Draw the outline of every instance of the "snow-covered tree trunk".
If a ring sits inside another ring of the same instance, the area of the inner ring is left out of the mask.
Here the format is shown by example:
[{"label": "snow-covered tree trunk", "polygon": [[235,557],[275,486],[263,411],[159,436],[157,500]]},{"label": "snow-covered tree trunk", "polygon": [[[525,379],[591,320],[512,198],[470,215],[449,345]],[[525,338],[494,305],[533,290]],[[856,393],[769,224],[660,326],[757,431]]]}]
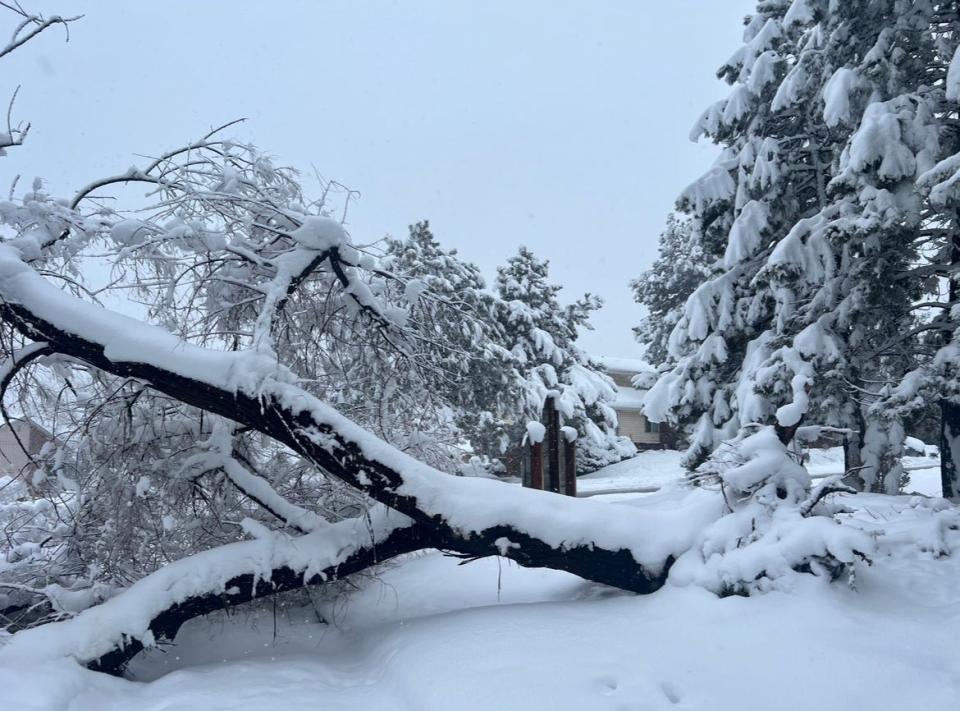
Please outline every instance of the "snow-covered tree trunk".
[{"label": "snow-covered tree trunk", "polygon": [[[601,503],[567,499],[486,480],[451,477],[422,464],[371,435],[295,385],[272,377],[277,364],[246,353],[217,352],[190,346],[164,332],[71,298],[45,281],[16,255],[15,249],[0,247],[0,315],[24,334],[57,352],[118,376],[142,380],[179,401],[222,416],[274,438],[354,488],[423,525],[432,535],[436,546],[472,556],[503,555],[527,567],[549,567],[631,591],[649,593],[661,586],[676,552],[643,535],[643,526],[628,507],[620,511]],[[249,385],[240,388],[231,379],[239,377]]]},{"label": "snow-covered tree trunk", "polygon": [[[390,560],[400,555],[430,547],[432,542],[429,535],[419,526],[400,526],[381,539],[359,546],[347,555],[338,558],[322,569],[299,570],[287,565],[278,566],[267,571],[244,572],[217,583],[220,589],[213,589],[181,599],[152,614],[145,635],[110,640],[111,630],[103,630],[104,641],[113,642],[111,651],[91,658],[79,658],[91,669],[116,675],[122,673],[130,661],[145,648],[144,636],[153,644],[172,643],[183,624],[194,618],[262,598],[310,586],[317,586],[339,580]],[[128,591],[120,595],[136,596]],[[169,571],[163,568],[160,577]],[[140,583],[151,581],[149,577]]]}]

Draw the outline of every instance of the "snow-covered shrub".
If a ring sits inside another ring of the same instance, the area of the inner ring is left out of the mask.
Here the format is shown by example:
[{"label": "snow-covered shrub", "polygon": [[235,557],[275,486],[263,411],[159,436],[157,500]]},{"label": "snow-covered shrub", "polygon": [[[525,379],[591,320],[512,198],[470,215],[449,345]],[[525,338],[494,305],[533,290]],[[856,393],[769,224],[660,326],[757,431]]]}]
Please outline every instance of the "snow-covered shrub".
[{"label": "snow-covered shrub", "polygon": [[856,560],[866,560],[874,548],[874,541],[861,531],[838,523],[824,498],[831,493],[849,490],[836,479],[828,479],[812,489],[810,476],[789,449],[779,439],[773,427],[764,427],[751,434],[745,432],[722,444],[710,458],[689,476],[693,484],[718,491],[724,498],[725,514],[705,530],[695,546],[678,560],[670,574],[674,583],[701,585],[721,595],[746,594],[789,586],[792,576],[806,572],[832,579],[851,574]]}]

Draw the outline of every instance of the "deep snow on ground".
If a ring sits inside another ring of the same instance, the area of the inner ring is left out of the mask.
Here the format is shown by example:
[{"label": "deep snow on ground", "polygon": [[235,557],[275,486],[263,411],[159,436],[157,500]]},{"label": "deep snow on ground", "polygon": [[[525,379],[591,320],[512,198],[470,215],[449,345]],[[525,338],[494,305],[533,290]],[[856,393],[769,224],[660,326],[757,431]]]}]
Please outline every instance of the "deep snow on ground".
[{"label": "deep snow on ground", "polygon": [[[937,558],[916,546],[917,536],[897,533],[927,530],[930,520],[924,497],[863,495],[843,501],[857,510],[848,520],[869,530],[894,533],[872,566],[858,568],[856,588],[805,577],[791,591],[721,599],[699,588],[668,586],[652,596],[632,596],[555,571],[522,569],[502,559],[485,559],[464,565],[438,553],[418,554],[393,565],[342,602],[273,613],[268,606],[253,614],[238,612],[190,622],[175,646],[135,662],[136,683],[93,674],[66,660],[28,669],[0,668],[0,709],[150,710],[233,709],[509,710],[700,709],[707,711],[870,709],[954,710],[960,699],[960,656],[955,652],[960,623],[960,557]],[[671,453],[653,452],[591,476],[616,488],[666,467]],[[638,515],[663,503],[658,493],[609,496],[636,506]],[[951,531],[950,543],[960,550],[960,533]],[[923,486],[929,485],[927,470],[920,470]],[[332,623],[318,623],[318,612]]]},{"label": "deep snow on ground", "polygon": [[[635,458],[611,465],[593,473],[578,478],[578,494],[590,496],[606,492],[646,493],[683,476],[682,453],[674,450],[651,450],[641,452]],[[908,471],[910,481],[905,490],[930,496],[939,496],[941,492],[939,477],[939,460],[935,457],[912,457],[903,458],[903,465]],[[807,450],[808,459],[805,466],[814,478],[843,473],[843,453],[840,447]]]},{"label": "deep snow on ground", "polygon": [[577,490],[580,495],[591,495],[606,491],[611,491],[635,489],[639,490],[654,489],[668,482],[676,480],[682,476],[684,471],[681,462],[682,453],[674,450],[650,450],[641,452],[636,457],[606,467],[595,472],[577,478]]}]

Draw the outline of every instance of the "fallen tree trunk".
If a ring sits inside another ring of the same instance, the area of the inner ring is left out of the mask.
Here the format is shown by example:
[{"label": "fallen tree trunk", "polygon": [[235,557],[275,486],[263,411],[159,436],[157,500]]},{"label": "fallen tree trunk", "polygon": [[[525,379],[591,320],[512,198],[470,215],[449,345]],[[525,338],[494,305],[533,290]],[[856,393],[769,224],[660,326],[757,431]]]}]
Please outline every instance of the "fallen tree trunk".
[{"label": "fallen tree trunk", "polygon": [[173,641],[181,626],[190,619],[257,599],[312,585],[320,585],[352,575],[403,554],[436,546],[429,532],[403,516],[378,506],[363,517],[322,524],[306,535],[291,537],[271,532],[260,538],[224,545],[186,557],[162,567],[111,598],[68,619],[17,632],[0,650],[0,664],[33,664],[59,657],[70,657],[96,670],[118,675],[137,653],[156,644]]},{"label": "fallen tree trunk", "polygon": [[[502,555],[526,567],[548,567],[636,593],[650,593],[661,587],[676,556],[688,549],[701,528],[720,514],[720,498],[705,492],[692,494],[683,508],[639,514],[634,507],[572,499],[483,479],[448,476],[404,454],[347,419],[296,385],[296,377],[263,352],[218,352],[191,345],[158,328],[84,302],[54,287],[23,261],[15,248],[0,245],[0,316],[27,337],[46,344],[45,348],[118,376],[138,379],[182,402],[225,417],[276,439],[339,479],[412,520],[418,529],[418,541],[397,542],[397,552],[410,550],[407,545],[445,549],[473,557]],[[142,626],[158,639],[171,639],[185,619],[231,604],[307,583],[282,564],[267,575],[262,570],[234,574],[240,592],[224,596],[222,587],[201,590],[169,609],[156,610]],[[145,641],[115,639],[111,648],[82,658],[101,670],[117,670]],[[377,551],[357,552],[349,566],[338,562],[339,574],[364,568],[385,555],[382,547]]]},{"label": "fallen tree trunk", "polygon": [[[116,375],[138,379],[183,402],[223,416],[272,437],[375,500],[410,517],[429,531],[439,547],[474,556],[503,555],[524,566],[553,568],[630,591],[649,594],[662,586],[674,557],[688,548],[699,527],[696,513],[689,510],[647,514],[642,522],[632,508],[555,496],[487,480],[448,476],[404,454],[350,421],[293,383],[296,379],[269,357],[255,352],[218,352],[193,346],[160,329],[81,301],[52,286],[21,260],[13,248],[0,247],[0,292],[3,318],[27,336],[47,343],[50,349]],[[703,523],[716,517],[718,504],[711,499],[701,507]]]},{"label": "fallen tree trunk", "polygon": [[[57,353],[68,355],[118,376],[141,379],[170,396],[270,435],[333,475],[423,525],[434,535],[440,547],[475,556],[503,555],[525,566],[554,568],[634,592],[649,593],[661,587],[674,556],[667,552],[662,557],[641,559],[630,548],[650,545],[640,536],[629,535],[603,535],[617,515],[606,504],[574,501],[574,506],[549,493],[520,490],[485,480],[457,478],[435,471],[401,453],[338,416],[298,388],[282,383],[265,382],[262,393],[256,396],[185,376],[150,363],[108,358],[105,345],[62,329],[20,305],[6,304],[4,316],[29,335],[45,342]],[[517,502],[529,502],[533,527],[524,521],[524,505]],[[641,528],[629,508],[630,530]],[[589,507],[586,518],[591,531],[583,531],[584,507]],[[612,547],[603,539],[622,539]],[[442,481],[428,482],[423,479],[441,477]]]},{"label": "fallen tree trunk", "polygon": [[[173,641],[183,624],[194,618],[266,597],[289,591],[333,582],[375,566],[398,556],[431,547],[430,539],[422,529],[414,526],[395,530],[381,542],[362,547],[340,562],[333,563],[318,571],[307,572],[284,565],[273,569],[265,577],[251,572],[235,576],[224,582],[222,590],[191,596],[168,607],[154,617],[148,626],[149,638],[154,644]],[[131,660],[145,648],[142,638],[131,638],[118,645],[111,651],[92,660],[80,659],[92,670],[117,675],[122,674]]]}]

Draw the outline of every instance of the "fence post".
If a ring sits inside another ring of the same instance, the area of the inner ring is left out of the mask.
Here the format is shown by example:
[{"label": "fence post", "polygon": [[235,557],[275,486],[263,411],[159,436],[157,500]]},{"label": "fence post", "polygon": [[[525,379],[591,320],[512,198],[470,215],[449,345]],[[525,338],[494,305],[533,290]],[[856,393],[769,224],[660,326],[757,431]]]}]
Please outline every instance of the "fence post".
[{"label": "fence post", "polygon": [[543,419],[546,429],[546,434],[545,438],[547,451],[546,457],[547,469],[547,483],[546,489],[555,493],[560,493],[561,489],[560,450],[560,431],[559,414],[552,396],[548,396],[544,402]]},{"label": "fence post", "polygon": [[569,496],[577,497],[576,468],[576,442],[575,438],[569,438],[564,435],[562,444],[564,453],[564,493]]},{"label": "fence post", "polygon": [[563,427],[560,415],[552,396],[548,396],[544,403],[542,421],[545,430],[543,440],[537,443],[527,440],[521,470],[523,486],[576,497],[576,434],[573,428]]},{"label": "fence post", "polygon": [[544,471],[543,442],[530,443],[529,455],[530,453],[530,487],[536,489],[542,490],[544,487]]}]

